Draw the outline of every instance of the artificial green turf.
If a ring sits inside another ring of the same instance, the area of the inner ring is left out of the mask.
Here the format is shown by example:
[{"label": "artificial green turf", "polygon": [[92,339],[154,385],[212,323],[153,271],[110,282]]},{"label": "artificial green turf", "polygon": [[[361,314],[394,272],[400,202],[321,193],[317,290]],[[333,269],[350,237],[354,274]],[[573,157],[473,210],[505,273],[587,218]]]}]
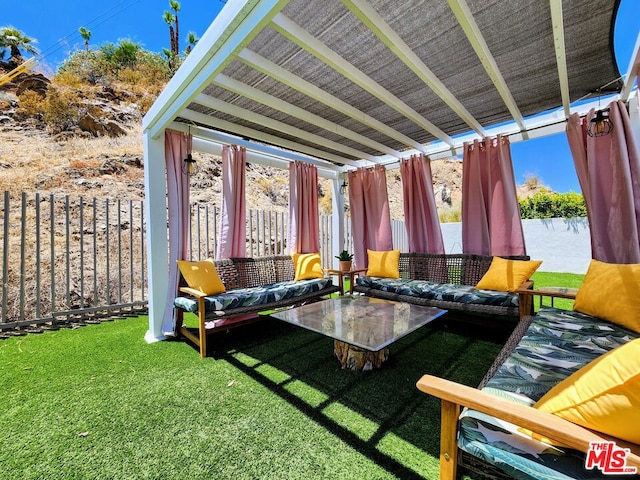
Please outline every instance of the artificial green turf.
[{"label": "artificial green turf", "polygon": [[427,372],[475,387],[499,352],[501,345],[426,326],[391,346],[391,359],[379,371],[363,373],[341,370],[333,355],[331,339],[269,319],[211,337],[210,347],[214,356],[201,360],[195,348],[182,341],[169,341],[148,345],[143,340],[148,318],[140,317],[0,341],[0,399],[0,462],[2,479],[98,479],[251,479],[438,478],[440,402],[418,391],[414,383]]}]

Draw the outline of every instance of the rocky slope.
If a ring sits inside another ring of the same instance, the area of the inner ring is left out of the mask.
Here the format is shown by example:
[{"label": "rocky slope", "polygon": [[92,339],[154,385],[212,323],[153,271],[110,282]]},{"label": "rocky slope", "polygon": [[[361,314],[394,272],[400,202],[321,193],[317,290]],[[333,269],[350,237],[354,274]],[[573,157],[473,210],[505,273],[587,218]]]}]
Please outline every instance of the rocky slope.
[{"label": "rocky slope", "polygon": [[[53,133],[38,116],[26,116],[20,104],[24,91],[30,89],[41,95],[47,95],[48,81],[41,76],[19,76],[17,81],[0,89],[0,191],[8,190],[13,197],[24,191],[90,197],[106,197],[138,200],[144,197],[141,132],[140,124],[142,113],[132,93],[108,87],[96,88],[85,100],[92,108],[78,123],[62,133]],[[288,199],[288,175],[286,171],[250,164],[247,168],[247,208],[286,211]],[[450,159],[434,161],[432,165],[434,187],[439,211],[452,214],[451,220],[459,219],[454,213],[460,209],[462,165],[460,161]],[[191,179],[193,201],[212,204],[219,203],[221,188],[220,158],[211,155],[195,153],[200,171]],[[392,219],[403,219],[400,173],[399,170],[390,170],[387,176]],[[331,183],[321,179],[320,198],[320,213],[331,213]],[[533,183],[519,188],[522,196],[534,193],[541,187]]]}]

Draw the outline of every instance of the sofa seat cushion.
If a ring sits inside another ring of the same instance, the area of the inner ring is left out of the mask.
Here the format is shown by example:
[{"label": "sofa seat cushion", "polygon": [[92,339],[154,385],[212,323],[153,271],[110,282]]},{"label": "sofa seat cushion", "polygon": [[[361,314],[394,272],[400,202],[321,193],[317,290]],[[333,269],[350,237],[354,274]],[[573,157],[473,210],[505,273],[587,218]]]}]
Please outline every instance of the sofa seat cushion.
[{"label": "sofa seat cushion", "polygon": [[[603,320],[576,312],[545,307],[539,311],[520,342],[483,389],[486,392],[514,402],[532,406],[548,391],[565,378],[600,356],[640,336],[636,332]],[[600,472],[584,470],[585,455],[578,451],[547,445],[519,432],[517,426],[471,410],[466,410],[461,417],[459,443],[461,449],[501,468],[516,478],[592,478]]]},{"label": "sofa seat cushion", "polygon": [[[322,278],[297,281],[289,281],[255,287],[229,290],[224,293],[205,297],[205,306],[206,312],[221,311],[264,305],[268,308],[269,304],[320,291],[332,285],[331,278]],[[182,296],[175,299],[174,305],[188,312],[198,313],[198,302],[195,298]]]},{"label": "sofa seat cushion", "polygon": [[444,284],[424,280],[394,279],[366,276],[357,279],[358,285],[369,288],[409,296],[415,296],[432,300],[436,300],[466,304],[479,304],[495,306],[518,307],[518,296],[512,293],[488,290],[480,290],[468,285]]}]

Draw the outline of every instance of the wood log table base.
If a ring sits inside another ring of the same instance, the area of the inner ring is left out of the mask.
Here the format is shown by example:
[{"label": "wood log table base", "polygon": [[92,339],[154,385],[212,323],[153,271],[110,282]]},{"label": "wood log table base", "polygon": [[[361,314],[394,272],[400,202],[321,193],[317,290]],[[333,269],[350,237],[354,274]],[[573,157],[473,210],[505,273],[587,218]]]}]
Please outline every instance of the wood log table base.
[{"label": "wood log table base", "polygon": [[389,357],[389,348],[384,348],[376,352],[363,349],[342,341],[334,340],[334,353],[340,362],[343,369],[349,369],[359,371],[368,371],[379,368]]}]

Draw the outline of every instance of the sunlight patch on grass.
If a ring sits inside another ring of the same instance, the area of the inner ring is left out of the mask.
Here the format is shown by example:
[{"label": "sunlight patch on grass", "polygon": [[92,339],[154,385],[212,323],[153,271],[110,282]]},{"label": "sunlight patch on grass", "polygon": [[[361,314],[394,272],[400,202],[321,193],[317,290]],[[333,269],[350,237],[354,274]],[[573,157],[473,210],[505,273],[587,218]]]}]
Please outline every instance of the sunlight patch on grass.
[{"label": "sunlight patch on grass", "polygon": [[348,407],[340,403],[335,402],[323,409],[324,414],[339,425],[348,430],[364,441],[368,441],[379,429],[379,425],[366,417],[354,411]]},{"label": "sunlight patch on grass", "polygon": [[327,400],[329,396],[315,388],[312,387],[306,383],[299,380],[294,380],[283,387],[284,389],[304,402],[312,407],[317,407]]},{"label": "sunlight patch on grass", "polygon": [[439,472],[439,460],[429,455],[423,450],[393,433],[388,431],[378,443],[377,448],[379,451],[392,458],[414,471],[424,478],[438,478]]},{"label": "sunlight patch on grass", "polygon": [[261,361],[255,358],[241,352],[234,353],[234,358],[245,365],[249,367],[254,367],[259,364],[261,363]]},{"label": "sunlight patch on grass", "polygon": [[255,371],[259,373],[272,382],[276,384],[280,384],[287,381],[291,379],[290,375],[275,367],[267,364],[263,364],[255,368]]},{"label": "sunlight patch on grass", "polygon": [[[441,376],[450,371],[450,361],[433,362],[445,352],[453,352],[469,370],[462,376],[468,384],[478,384],[500,346],[444,332],[414,335],[410,343],[401,342],[392,363],[368,376],[340,370],[331,355],[329,341],[318,341],[314,335],[300,329],[257,324],[250,329],[241,329],[220,346],[221,358],[201,359],[191,346],[177,340],[147,344],[143,338],[148,329],[147,316],[71,329],[0,340],[0,388],[5,406],[0,412],[0,462],[3,479],[80,478],[159,478],[170,480],[293,478],[336,480],[347,478],[438,478],[439,403],[416,390],[415,381],[427,370]],[[479,354],[484,349],[492,351],[493,355]]]}]

